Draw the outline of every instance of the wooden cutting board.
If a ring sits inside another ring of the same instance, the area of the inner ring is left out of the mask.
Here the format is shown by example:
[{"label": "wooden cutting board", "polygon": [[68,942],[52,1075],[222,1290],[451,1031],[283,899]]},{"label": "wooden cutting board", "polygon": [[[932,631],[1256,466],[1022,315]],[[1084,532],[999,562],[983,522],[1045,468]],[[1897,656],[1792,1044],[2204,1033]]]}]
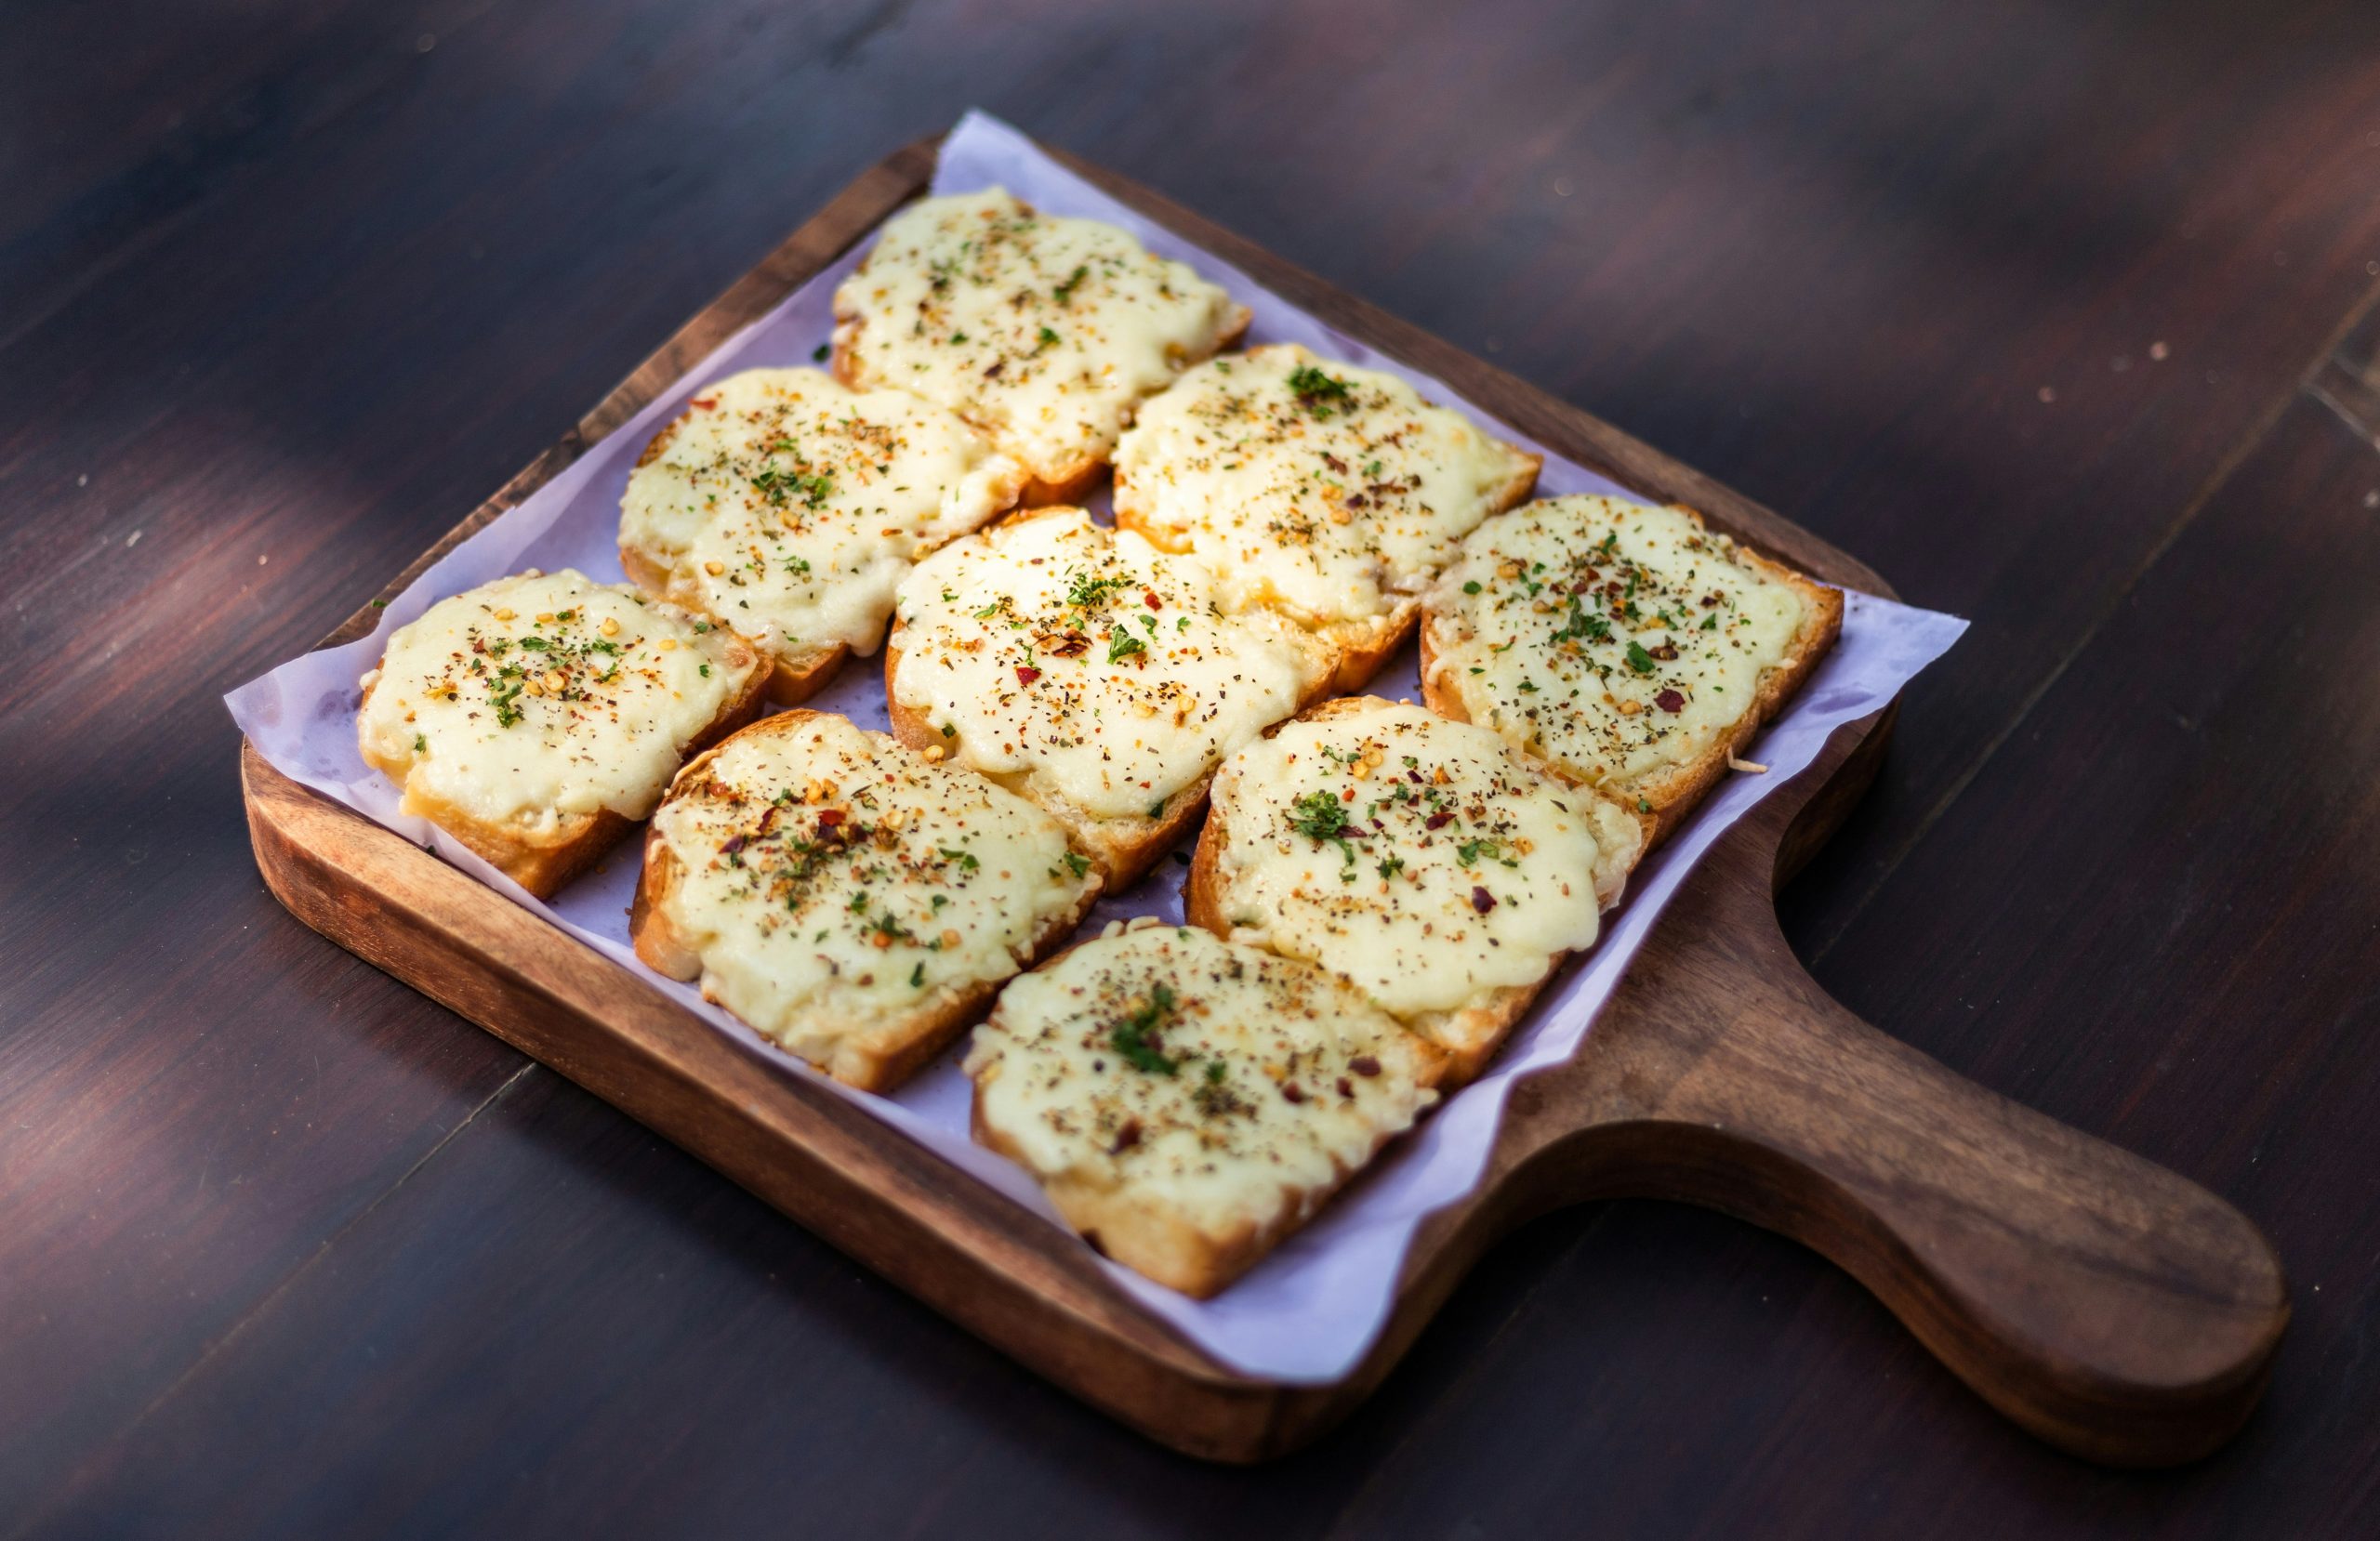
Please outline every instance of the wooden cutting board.
[{"label": "wooden cutting board", "polygon": [[[1726,834],[1674,897],[1576,1060],[1516,1086],[1486,1175],[1474,1194],[1425,1219],[1405,1263],[1389,1324],[1370,1354],[1340,1383],[1284,1388],[1220,1366],[1114,1286],[1082,1245],[824,1088],[778,1073],[603,956],[361,815],[289,781],[244,745],[242,772],[257,860],[271,890],[305,923],[602,1097],[1023,1363],[1159,1441],[1197,1455],[1247,1462],[1291,1451],[1332,1425],[1385,1376],[1485,1247],[1515,1224],[1556,1205],[1623,1194],[1715,1206],[1802,1241],[1861,1279],[1952,1371],[2009,1416],[2056,1446],[2106,1462],[2162,1465],[2204,1455],[2234,1432],[2259,1397],[2290,1310],[2279,1260],[2245,1217],[2188,1181],[1979,1088],[1852,1017],[1810,980],[1783,940],[1774,890],[1828,836],[1875,774],[1891,711],[1840,728],[1817,763]],[[1510,425],[1649,497],[1686,502],[1748,544],[1834,584],[1890,596],[1875,573],[1816,537],[1613,428],[1382,313],[1115,174],[1061,156],[1100,187],[1342,330],[1437,376]],[[865,173],[384,592],[392,596],[430,561],[541,485],[929,183],[934,144],[909,146]],[[362,636],[377,612],[365,607],[328,640]]]}]

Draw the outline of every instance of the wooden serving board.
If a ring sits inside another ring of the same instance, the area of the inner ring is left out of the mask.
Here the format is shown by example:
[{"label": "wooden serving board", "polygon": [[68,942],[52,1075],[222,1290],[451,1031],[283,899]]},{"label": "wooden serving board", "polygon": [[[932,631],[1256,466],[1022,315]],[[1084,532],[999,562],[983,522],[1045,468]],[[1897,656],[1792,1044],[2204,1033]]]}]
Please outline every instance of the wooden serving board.
[{"label": "wooden serving board", "polygon": [[[2237,1210],[2179,1177],[1980,1089],[1852,1017],[1808,978],[1778,930],[1772,897],[1873,779],[1890,711],[1840,728],[1816,764],[1727,833],[1674,897],[1576,1060],[1516,1086],[1486,1175],[1474,1193],[1425,1219],[1404,1265],[1389,1324],[1369,1355],[1342,1382],[1285,1388],[1217,1364],[1115,1286],[1078,1242],[821,1087],[778,1073],[609,960],[381,826],[286,779],[246,746],[242,768],[254,846],[267,884],[306,923],[612,1102],[1015,1358],[1157,1440],[1200,1456],[1246,1462],[1291,1451],[1334,1423],[1385,1376],[1484,1248],[1514,1224],[1556,1205],[1627,1194],[1712,1205],[1804,1242],[1861,1279],[1953,1371],[2006,1415],[2057,1446],[2105,1462],[2162,1465],[2202,1455],[2233,1433],[2259,1397],[2289,1311],[2281,1267],[2265,1239]],[[1441,378],[1507,423],[1647,496],[1686,502],[1752,546],[1837,585],[1889,596],[1876,574],[1799,528],[1612,428],[1352,297],[1124,178],[1067,158],[1082,176],[1334,325]],[[932,142],[905,148],[860,177],[386,591],[535,490],[929,183]],[[361,636],[377,612],[365,608],[330,639]]]}]

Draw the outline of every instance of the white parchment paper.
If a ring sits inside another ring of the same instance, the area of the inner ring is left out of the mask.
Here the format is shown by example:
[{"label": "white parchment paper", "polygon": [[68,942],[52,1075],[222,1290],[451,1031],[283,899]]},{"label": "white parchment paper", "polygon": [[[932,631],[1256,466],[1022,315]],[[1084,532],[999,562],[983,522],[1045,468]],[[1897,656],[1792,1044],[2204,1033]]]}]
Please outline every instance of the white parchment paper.
[{"label": "white parchment paper", "polygon": [[[1251,1374],[1291,1382],[1335,1380],[1354,1366],[1381,1329],[1402,1258],[1421,1217],[1465,1193],[1479,1179],[1510,1088],[1522,1076],[1571,1057],[1682,877],[1729,825],[1813,762],[1834,728],[1879,709],[1965,629],[1964,621],[1852,593],[1838,646],[1752,754],[1770,773],[1729,777],[1672,843],[1639,871],[1597,947],[1550,987],[1488,1074],[1450,1100],[1305,1228],[1217,1299],[1199,1303],[1105,1263],[1118,1284],[1223,1362]],[[624,582],[615,543],[625,479],[643,443],[702,385],[737,369],[807,363],[831,333],[831,291],[861,255],[854,250],[726,343],[664,395],[536,494],[449,554],[389,605],[371,636],[293,660],[226,697],[241,730],[281,771],[394,829],[590,944],[788,1075],[813,1073],[680,984],[645,970],[628,946],[627,915],[639,861],[633,840],[550,903],[541,903],[426,822],[399,814],[396,787],[361,761],[355,736],[360,676],[380,657],[387,635],[440,599],[518,569],[574,567],[598,580]],[[1144,220],[1056,165],[1012,127],[971,113],[945,143],[932,188],[942,193],[1001,184],[1047,212],[1099,217],[1130,230],[1154,251],[1186,261],[1253,309],[1250,343],[1298,341],[1325,356],[1406,375],[1430,399],[1493,422],[1446,387],[1307,317],[1235,270]],[[969,1088],[953,1050],[890,1099],[833,1087],[946,1161],[1062,1225],[1023,1170],[972,1144],[968,1134]],[[887,726],[881,667],[862,660],[810,705],[879,730]],[[1149,913],[1178,921],[1181,865],[1164,863],[1136,889],[1105,901],[1088,924]],[[1548,452],[1540,495],[1625,490]],[[1371,688],[1388,697],[1419,697],[1415,658],[1410,648]],[[1501,424],[1501,437],[1543,449]]]}]

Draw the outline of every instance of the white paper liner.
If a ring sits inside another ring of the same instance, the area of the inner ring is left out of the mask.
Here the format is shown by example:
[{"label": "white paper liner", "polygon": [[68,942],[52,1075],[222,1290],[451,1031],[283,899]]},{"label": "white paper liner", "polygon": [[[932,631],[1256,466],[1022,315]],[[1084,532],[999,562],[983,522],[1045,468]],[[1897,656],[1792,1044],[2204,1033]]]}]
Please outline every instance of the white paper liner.
[{"label": "white paper liner", "polygon": [[[1876,711],[1963,633],[1965,622],[1851,592],[1838,645],[1752,753],[1770,772],[1728,777],[1673,840],[1633,877],[1630,896],[1589,956],[1551,985],[1488,1074],[1449,1100],[1300,1231],[1218,1298],[1200,1303],[1104,1262],[1120,1286],[1220,1361],[1249,1374],[1286,1382],[1334,1381],[1353,1369],[1382,1326],[1403,1256],[1421,1218],[1467,1192],[1480,1178],[1511,1087],[1525,1073],[1568,1060],[1685,874],[1733,823],[1813,762],[1834,728]],[[540,902],[427,822],[398,813],[398,789],[360,759],[355,729],[360,676],[379,659],[387,635],[440,599],[521,568],[575,568],[599,581],[624,582],[615,542],[626,475],[653,431],[703,385],[741,368],[806,364],[829,335],[831,292],[865,249],[865,241],[714,353],[547,485],[451,552],[389,604],[371,636],[298,658],[230,693],[226,702],[246,737],[280,771],[382,823],[568,930],[782,1071],[826,1084],[980,1180],[1064,1225],[1023,1170],[971,1142],[968,1087],[954,1048],[891,1098],[867,1096],[826,1081],[681,985],[645,969],[628,946],[627,917],[641,846],[632,840],[549,904]],[[1000,184],[1046,212],[1102,218],[1130,230],[1152,250],[1188,262],[1254,310],[1249,343],[1300,342],[1324,356],[1402,375],[1435,401],[1493,422],[1446,387],[1307,317],[1241,273],[1141,217],[1063,168],[1006,124],[972,112],[945,142],[932,185],[938,194]],[[881,665],[859,660],[810,705],[880,731],[887,726]],[[1179,921],[1181,865],[1165,862],[1133,891],[1104,902],[1088,925],[1149,913]],[[1548,452],[1539,495],[1626,490]],[[1371,688],[1382,696],[1418,698],[1417,661],[1409,646]],[[1498,424],[1499,436],[1540,451],[1543,447]]]}]

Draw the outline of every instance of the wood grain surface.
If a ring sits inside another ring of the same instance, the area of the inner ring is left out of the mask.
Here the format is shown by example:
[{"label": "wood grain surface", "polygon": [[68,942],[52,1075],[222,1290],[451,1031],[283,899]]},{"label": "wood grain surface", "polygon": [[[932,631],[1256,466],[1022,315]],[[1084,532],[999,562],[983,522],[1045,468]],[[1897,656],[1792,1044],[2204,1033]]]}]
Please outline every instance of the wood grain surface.
[{"label": "wood grain surface", "polygon": [[[0,1534],[875,1533],[1443,1534],[2361,1534],[2380,1504],[2373,1159],[2380,815],[2373,800],[2375,421],[2368,307],[2380,245],[2380,14],[2339,0],[2110,5],[1250,6],[428,4],[14,8],[0,62]],[[1958,1072],[2211,1186],[2273,1235],[2300,1306],[2264,1406],[2225,1451],[2183,1473],[2121,1476],[2060,1456],[1998,1420],[1848,1280],[1789,1243],[1692,1208],[1629,1202],[1554,1213],[1490,1253],[1373,1401],[1313,1452],[1254,1474],[1184,1463],[1080,1409],[625,1119],[289,921],[254,875],[218,693],[324,633],[862,166],[974,101],[1127,173],[1752,494],[1978,628],[1911,696],[1875,792],[1781,900],[1789,936],[1834,995]]]}]

